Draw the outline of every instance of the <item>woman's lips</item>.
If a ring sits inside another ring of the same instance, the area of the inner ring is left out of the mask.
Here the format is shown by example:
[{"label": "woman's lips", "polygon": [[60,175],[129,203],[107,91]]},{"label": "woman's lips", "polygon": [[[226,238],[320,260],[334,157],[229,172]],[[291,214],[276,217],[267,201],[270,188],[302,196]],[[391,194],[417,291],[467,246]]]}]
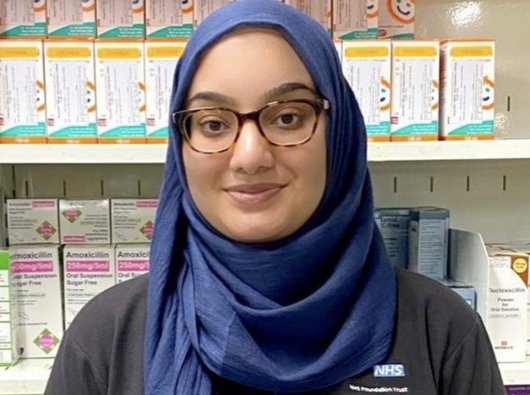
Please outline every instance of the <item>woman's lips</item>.
[{"label": "woman's lips", "polygon": [[233,200],[240,204],[250,205],[264,203],[280,192],[280,190],[286,185],[278,184],[255,184],[251,185],[237,185],[226,188],[226,191]]}]

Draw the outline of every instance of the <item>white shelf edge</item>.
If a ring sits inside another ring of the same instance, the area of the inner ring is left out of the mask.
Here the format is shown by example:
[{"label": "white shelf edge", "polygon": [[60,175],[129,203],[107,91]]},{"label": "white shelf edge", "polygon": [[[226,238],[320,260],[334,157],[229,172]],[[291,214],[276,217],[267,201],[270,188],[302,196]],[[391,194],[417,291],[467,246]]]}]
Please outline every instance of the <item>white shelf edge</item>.
[{"label": "white shelf edge", "polygon": [[[73,145],[51,144],[34,145],[12,144],[0,144],[0,164],[124,164],[128,163],[149,164],[159,164],[164,163],[166,155],[166,144],[100,145]],[[368,144],[368,161],[373,162],[410,161],[479,160],[512,159],[530,159],[530,139],[512,139],[508,140],[474,141],[404,142],[381,142]]]},{"label": "white shelf edge", "polygon": [[527,361],[519,363],[499,363],[499,365],[504,384],[505,386],[514,385],[530,385],[530,356],[527,356]]},{"label": "white shelf edge", "polygon": [[[51,369],[53,363],[53,359],[22,359],[14,366],[7,368],[0,368],[0,395],[24,395],[43,394]],[[501,363],[499,364],[504,383],[506,385],[530,385],[530,357],[525,363]]]},{"label": "white shelf edge", "polygon": [[53,362],[52,358],[44,359],[21,359],[13,366],[5,368],[0,368],[0,395],[26,395],[43,394],[47,383]]}]

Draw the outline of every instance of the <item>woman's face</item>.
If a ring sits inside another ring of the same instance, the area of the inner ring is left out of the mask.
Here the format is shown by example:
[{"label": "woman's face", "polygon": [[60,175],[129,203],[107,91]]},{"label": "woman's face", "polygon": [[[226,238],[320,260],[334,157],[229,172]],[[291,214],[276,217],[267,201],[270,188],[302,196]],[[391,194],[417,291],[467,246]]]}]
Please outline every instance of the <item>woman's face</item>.
[{"label": "woman's face", "polygon": [[[262,135],[253,120],[246,120],[242,125],[238,140],[228,151],[212,154],[197,153],[185,142],[182,147],[185,170],[191,195],[198,209],[208,222],[221,233],[234,240],[248,243],[273,241],[290,235],[302,226],[317,208],[324,191],[326,179],[326,147],[325,143],[326,113],[322,112],[314,135],[306,144],[290,147],[272,146]],[[205,53],[193,78],[185,104],[185,109],[208,106],[228,108],[243,113],[257,110],[274,100],[318,99],[313,81],[305,67],[294,51],[281,35],[268,29],[238,31],[222,39]]]}]

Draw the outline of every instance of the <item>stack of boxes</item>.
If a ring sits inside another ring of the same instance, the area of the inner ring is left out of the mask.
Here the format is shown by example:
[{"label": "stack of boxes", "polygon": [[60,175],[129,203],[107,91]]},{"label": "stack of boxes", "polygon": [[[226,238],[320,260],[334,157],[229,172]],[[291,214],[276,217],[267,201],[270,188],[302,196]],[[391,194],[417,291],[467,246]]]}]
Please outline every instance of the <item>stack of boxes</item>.
[{"label": "stack of boxes", "polygon": [[148,272],[149,264],[149,244],[153,233],[155,212],[158,204],[157,199],[70,200],[64,199],[7,199],[7,212],[11,278],[20,309],[20,341],[24,357],[49,357],[54,355],[62,334],[82,307],[96,295],[113,285]]}]

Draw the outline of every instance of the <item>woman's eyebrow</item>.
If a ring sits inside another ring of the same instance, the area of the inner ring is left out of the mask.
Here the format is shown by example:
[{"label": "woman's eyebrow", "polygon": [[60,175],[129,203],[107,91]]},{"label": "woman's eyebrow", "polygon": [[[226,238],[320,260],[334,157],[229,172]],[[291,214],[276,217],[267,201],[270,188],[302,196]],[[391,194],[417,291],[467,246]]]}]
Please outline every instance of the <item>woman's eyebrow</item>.
[{"label": "woman's eyebrow", "polygon": [[317,95],[315,89],[303,83],[299,82],[287,82],[273,88],[267,92],[263,96],[266,101],[270,101],[277,100],[278,97],[296,90],[308,90]]},{"label": "woman's eyebrow", "polygon": [[186,100],[188,104],[196,100],[202,100],[210,102],[214,102],[220,105],[230,105],[234,106],[236,103],[235,99],[220,93],[212,91],[202,91],[204,92],[199,92],[194,95]]}]

